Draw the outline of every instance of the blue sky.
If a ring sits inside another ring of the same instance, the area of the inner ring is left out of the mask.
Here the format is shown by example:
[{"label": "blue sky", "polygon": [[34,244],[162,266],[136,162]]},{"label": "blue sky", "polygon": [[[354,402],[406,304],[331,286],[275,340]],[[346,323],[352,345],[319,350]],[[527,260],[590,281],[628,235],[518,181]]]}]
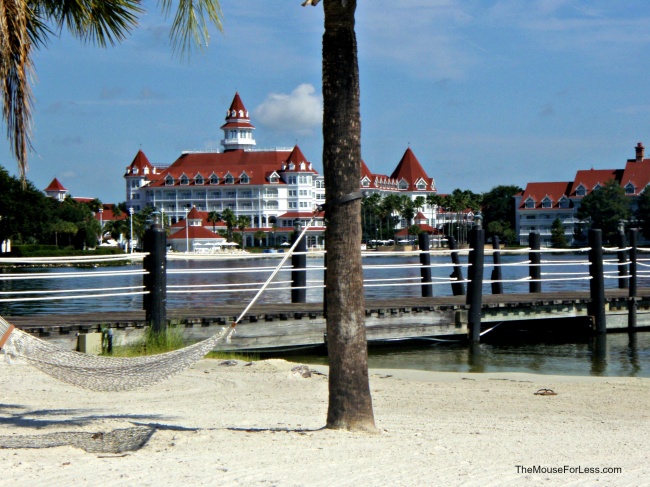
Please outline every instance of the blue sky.
[{"label": "blue sky", "polygon": [[[626,159],[634,157],[634,146],[640,141],[650,148],[650,91],[645,74],[650,58],[650,3],[645,0],[390,0],[358,0],[357,23],[360,68],[363,159],[374,172],[390,174],[409,145],[443,194],[458,188],[481,192],[500,184],[572,180],[577,169],[623,167]],[[106,50],[83,44],[65,34],[36,54],[34,145],[28,176],[41,190],[56,176],[75,196],[99,197],[105,203],[125,200],[123,174],[140,147],[154,164],[171,164],[183,150],[218,148],[226,110],[237,90],[251,115],[258,147],[292,146],[296,143],[321,172],[321,44],[323,28],[322,6],[302,8],[299,0],[222,0],[224,33],[212,32],[210,47],[184,63],[173,56],[168,39],[169,22],[158,14],[156,3],[148,1],[138,29],[124,43]],[[1,164],[16,175],[16,166],[4,138],[0,143]]]}]

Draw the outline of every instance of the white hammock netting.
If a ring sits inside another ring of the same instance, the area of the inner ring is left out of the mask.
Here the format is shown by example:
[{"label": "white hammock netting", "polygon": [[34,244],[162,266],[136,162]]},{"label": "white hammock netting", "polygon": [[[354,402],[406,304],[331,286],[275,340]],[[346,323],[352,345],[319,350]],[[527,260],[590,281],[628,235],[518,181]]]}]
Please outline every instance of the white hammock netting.
[{"label": "white hammock netting", "polygon": [[23,359],[43,372],[61,381],[80,387],[96,391],[127,391],[151,385],[164,380],[178,373],[196,363],[215,347],[222,340],[229,340],[233,327],[223,328],[220,332],[205,340],[174,351],[156,355],[128,358],[96,356],[65,350],[15,328],[0,316],[0,340],[4,337],[6,341],[2,347],[6,359],[18,358]]}]

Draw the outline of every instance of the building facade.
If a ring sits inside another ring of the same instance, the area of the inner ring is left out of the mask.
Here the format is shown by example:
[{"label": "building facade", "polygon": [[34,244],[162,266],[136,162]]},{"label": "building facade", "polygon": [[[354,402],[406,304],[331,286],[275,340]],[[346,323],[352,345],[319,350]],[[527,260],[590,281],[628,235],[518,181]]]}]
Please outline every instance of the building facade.
[{"label": "building facade", "polygon": [[643,143],[639,142],[635,148],[635,159],[628,159],[624,169],[579,170],[572,181],[560,182],[529,182],[524,191],[515,197],[516,213],[516,229],[520,245],[528,245],[529,235],[532,231],[539,233],[542,246],[551,246],[551,227],[555,219],[559,218],[564,228],[564,234],[569,245],[580,245],[585,243],[584,238],[588,224],[578,219],[577,214],[583,198],[613,180],[623,187],[628,198],[632,212],[636,211],[638,198],[650,182],[650,159],[645,159]]},{"label": "building facade", "polygon": [[[126,204],[137,212],[147,207],[154,207],[167,215],[173,225],[184,220],[193,208],[204,214],[231,209],[237,216],[244,215],[250,219],[250,228],[246,230],[246,246],[254,243],[253,234],[260,230],[266,234],[289,234],[296,220],[310,227],[307,234],[309,246],[323,245],[324,215],[320,213],[314,216],[314,209],[325,202],[325,190],[324,177],[318,173],[299,147],[258,150],[253,135],[254,128],[240,96],[236,93],[221,128],[223,132],[222,150],[209,152],[183,152],[175,162],[165,167],[153,165],[140,149],[124,174],[126,185]],[[436,191],[434,179],[429,177],[409,147],[391,176],[375,174],[361,161],[360,186],[366,196],[374,192],[406,194],[413,198],[419,195],[425,196]],[[437,214],[432,209],[422,207],[426,214]]]}]

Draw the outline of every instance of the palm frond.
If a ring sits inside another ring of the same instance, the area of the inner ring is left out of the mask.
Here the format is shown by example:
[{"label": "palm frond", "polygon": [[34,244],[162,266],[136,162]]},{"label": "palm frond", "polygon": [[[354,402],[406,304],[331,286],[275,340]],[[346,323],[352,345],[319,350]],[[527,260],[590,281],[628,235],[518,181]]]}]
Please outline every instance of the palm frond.
[{"label": "palm frond", "polygon": [[[209,43],[210,37],[208,25],[208,21],[222,32],[222,25],[221,21],[222,15],[219,0],[179,0],[178,5],[171,28],[170,35],[174,52],[183,57],[188,56],[193,45],[202,51]],[[168,17],[172,7],[172,0],[159,0],[163,13]]]}]

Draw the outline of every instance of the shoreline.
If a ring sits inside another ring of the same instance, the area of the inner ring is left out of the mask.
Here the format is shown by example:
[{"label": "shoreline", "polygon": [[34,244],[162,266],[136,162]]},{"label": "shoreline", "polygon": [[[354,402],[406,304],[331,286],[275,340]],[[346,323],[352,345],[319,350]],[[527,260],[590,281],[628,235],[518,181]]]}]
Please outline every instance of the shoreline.
[{"label": "shoreline", "polygon": [[[0,459],[4,480],[22,485],[45,483],[52,485],[95,485],[101,480],[117,485],[370,485],[592,485],[636,485],[650,474],[650,455],[647,448],[650,416],[645,407],[650,391],[650,378],[558,376],[503,372],[482,373],[436,372],[399,369],[370,369],[370,383],[378,435],[325,430],[328,387],[327,366],[310,365],[310,378],[291,371],[298,364],[276,359],[226,366],[221,360],[203,360],[166,382],[128,393],[94,393],[62,384],[21,362],[0,365],[0,443],[64,433],[106,434],[124,428],[151,428],[152,434],[144,446],[136,451],[113,454],[90,453],[74,446],[29,449],[7,448]],[[532,467],[560,467],[566,465],[575,470],[546,474]],[[602,467],[622,468],[614,474],[584,470]],[[552,389],[558,395],[544,396],[533,394],[541,388]]]}]

